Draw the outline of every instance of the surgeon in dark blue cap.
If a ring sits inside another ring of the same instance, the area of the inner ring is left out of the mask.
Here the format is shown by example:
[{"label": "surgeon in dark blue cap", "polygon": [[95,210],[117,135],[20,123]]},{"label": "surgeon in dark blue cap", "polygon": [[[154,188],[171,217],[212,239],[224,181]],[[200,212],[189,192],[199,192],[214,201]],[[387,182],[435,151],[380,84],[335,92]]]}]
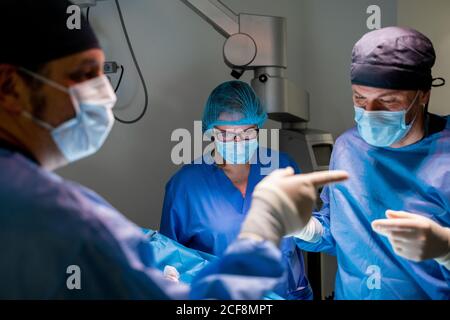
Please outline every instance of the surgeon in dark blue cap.
[{"label": "surgeon in dark blue cap", "polygon": [[438,116],[428,112],[432,87],[444,85],[444,78],[433,79],[432,71],[436,58],[432,42],[420,32],[409,28],[389,27],[366,34],[354,47],[352,60],[351,73],[356,127],[346,132],[337,141],[331,158],[331,168],[347,170],[352,178],[346,183],[325,188],[321,196],[324,203],[323,209],[316,213],[306,229],[298,235],[298,241],[303,249],[313,251],[324,251],[337,256],[338,268],[336,279],[336,299],[450,299],[450,125],[449,116]]},{"label": "surgeon in dark blue cap", "polygon": [[315,196],[314,188],[319,185],[344,179],[346,174],[321,173],[305,176],[295,176],[293,170],[277,171],[266,186],[259,188],[260,198],[254,198],[239,239],[232,244],[222,258],[208,265],[192,283],[192,289],[186,285],[169,281],[155,268],[157,262],[148,239],[136,225],[129,221],[101,197],[91,190],[58,176],[52,170],[91,155],[100,149],[112,128],[114,118],[111,110],[117,98],[103,72],[104,54],[93,31],[81,16],[81,29],[67,29],[68,8],[74,4],[66,0],[1,0],[0,5],[0,33],[2,41],[0,52],[0,299],[217,299],[259,299],[276,284],[283,273],[281,254],[277,246],[282,237],[302,227],[303,222],[310,218]]}]

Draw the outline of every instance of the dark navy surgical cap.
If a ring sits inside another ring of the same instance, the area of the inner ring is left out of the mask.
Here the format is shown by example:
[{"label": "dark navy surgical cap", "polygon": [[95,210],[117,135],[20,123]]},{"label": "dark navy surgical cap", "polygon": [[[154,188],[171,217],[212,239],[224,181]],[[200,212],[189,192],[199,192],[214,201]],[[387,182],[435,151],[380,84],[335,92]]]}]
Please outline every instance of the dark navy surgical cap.
[{"label": "dark navy surgical cap", "polygon": [[415,30],[409,28],[391,27],[373,31],[363,36],[355,45],[352,56],[351,77],[352,84],[362,85],[372,87],[399,90],[429,90],[432,86],[433,80],[431,71],[436,61],[436,55],[431,41],[426,36]]},{"label": "dark navy surgical cap", "polygon": [[0,31],[1,35],[0,64],[9,64],[21,66],[36,65],[42,64],[90,49],[99,48],[99,43],[93,31],[87,22],[83,15],[81,15],[81,29],[70,30],[67,25],[67,21],[72,14],[67,12],[69,7],[74,4],[67,0],[0,0]]}]

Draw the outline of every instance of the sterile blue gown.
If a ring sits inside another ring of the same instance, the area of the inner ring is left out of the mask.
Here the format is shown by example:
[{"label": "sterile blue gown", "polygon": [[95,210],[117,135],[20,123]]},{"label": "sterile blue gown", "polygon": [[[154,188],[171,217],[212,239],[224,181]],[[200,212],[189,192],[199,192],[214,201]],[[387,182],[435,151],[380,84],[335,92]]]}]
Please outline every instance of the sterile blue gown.
[{"label": "sterile blue gown", "polygon": [[[251,205],[251,196],[256,184],[266,177],[260,173],[267,174],[274,169],[292,166],[298,174],[299,169],[296,163],[284,153],[278,153],[269,149],[262,149],[261,154],[267,156],[259,157],[259,150],[255,153],[255,157],[251,163],[245,199],[226,175],[222,169],[212,162],[211,155],[205,155],[205,160],[183,166],[171,179],[167,184],[160,229],[162,234],[188,247],[218,256],[222,255],[227,246],[237,238],[242,223]],[[297,246],[293,238],[286,238],[282,241],[281,248],[286,273],[274,291],[285,299],[312,299],[312,291],[306,276],[302,252]],[[271,157],[275,158],[279,154],[279,163],[266,161]],[[261,172],[264,167],[267,172]]]},{"label": "sterile blue gown", "polygon": [[[387,238],[375,233],[370,226],[374,220],[386,218],[385,213],[386,209],[399,210],[423,215],[446,227],[450,227],[450,121],[446,118],[441,120],[443,129],[428,136],[418,143],[398,149],[372,147],[363,140],[356,129],[351,129],[340,137],[336,142],[332,156],[331,169],[345,170],[349,172],[350,180],[324,189],[321,197],[324,203],[323,209],[315,214],[326,230],[319,243],[311,244],[300,240],[296,240],[303,249],[311,251],[324,251],[337,256],[338,268],[336,279],[336,299],[450,299],[450,271],[433,260],[413,262],[396,255]],[[436,120],[436,116],[431,117]]]},{"label": "sterile blue gown", "polygon": [[[45,171],[28,158],[10,148],[2,146],[0,150],[0,299],[200,299],[207,298],[230,299],[257,299],[274,287],[283,273],[280,253],[272,243],[243,240],[235,242],[221,259],[208,265],[192,282],[192,288],[163,279],[161,272],[155,269],[156,262],[148,239],[140,229],[130,222],[97,194],[77,184],[65,180],[53,173]],[[76,278],[82,287],[78,290]]]}]

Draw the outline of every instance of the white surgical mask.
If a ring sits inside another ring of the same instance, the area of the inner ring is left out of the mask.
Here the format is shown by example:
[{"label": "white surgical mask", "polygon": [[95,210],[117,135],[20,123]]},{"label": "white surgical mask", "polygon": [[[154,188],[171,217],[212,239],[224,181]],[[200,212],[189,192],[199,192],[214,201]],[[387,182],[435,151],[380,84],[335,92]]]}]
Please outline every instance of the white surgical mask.
[{"label": "white surgical mask", "polygon": [[50,131],[52,138],[62,154],[68,162],[73,162],[91,155],[97,152],[105,142],[114,124],[114,117],[112,111],[117,99],[113,89],[108,79],[104,75],[67,88],[53,81],[33,72],[22,68],[21,70],[39,80],[70,95],[75,111],[75,117],[63,123],[56,128],[26,112],[22,114],[29,118],[42,127]]}]

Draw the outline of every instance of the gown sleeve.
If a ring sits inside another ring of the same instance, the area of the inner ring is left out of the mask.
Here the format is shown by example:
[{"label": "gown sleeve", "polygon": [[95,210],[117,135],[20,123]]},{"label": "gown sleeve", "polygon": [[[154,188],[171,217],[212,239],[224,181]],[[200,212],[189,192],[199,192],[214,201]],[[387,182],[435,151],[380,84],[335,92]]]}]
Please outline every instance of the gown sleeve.
[{"label": "gown sleeve", "polygon": [[323,252],[327,253],[331,255],[336,255],[335,249],[336,243],[331,233],[330,224],[330,214],[329,191],[329,187],[325,187],[321,194],[321,198],[323,205],[320,211],[312,213],[314,217],[319,221],[323,228],[323,232],[322,236],[318,241],[313,243],[302,240],[298,238],[295,238],[297,245],[302,249],[306,251],[315,252]]},{"label": "gown sleeve", "polygon": [[183,227],[187,223],[182,221],[182,218],[187,216],[182,212],[183,208],[179,202],[182,201],[175,191],[174,181],[170,180],[167,184],[165,190],[165,196],[164,198],[162,215],[160,225],[160,233],[182,244],[185,237]]},{"label": "gown sleeve", "polygon": [[[298,238],[295,238],[297,245],[302,249],[306,251],[315,252],[324,252],[331,255],[336,255],[336,242],[332,235],[331,231],[330,216],[330,186],[325,186],[322,191],[320,197],[322,201],[322,206],[320,210],[313,212],[313,216],[319,221],[323,228],[323,232],[322,236],[318,241],[313,243],[302,240]],[[334,162],[335,152],[333,152],[332,157],[330,163],[330,170],[334,170]]]},{"label": "gown sleeve", "polygon": [[[188,299],[260,299],[273,288],[283,273],[283,269],[281,261],[281,252],[270,242],[258,242],[250,240],[237,240],[227,250],[223,257],[211,263],[194,278],[191,287],[182,283],[175,283],[164,278],[163,273],[156,268],[157,264],[148,240],[140,229],[110,207],[101,205],[94,205],[91,209],[97,211],[96,218],[79,230],[81,234],[81,244],[70,262],[78,267],[81,272],[81,290],[70,290],[67,286],[67,281],[70,281],[70,275],[62,278],[54,297],[64,299],[131,299],[135,300],[148,299],[164,300],[169,299],[183,300]],[[81,206],[87,208],[88,204]]]},{"label": "gown sleeve", "polygon": [[91,240],[85,245],[79,253],[77,263],[82,273],[82,285],[81,290],[68,290],[64,282],[55,298],[72,299],[126,299],[141,300],[145,299],[160,300],[172,299],[179,300],[193,299],[248,300],[255,300],[260,299],[274,287],[282,275],[281,253],[272,243],[247,240],[239,240],[232,244],[223,257],[213,262],[201,271],[194,279],[190,287],[182,283],[176,283],[165,279],[162,273],[154,267],[154,262],[148,254],[150,250],[145,242],[141,242],[129,237],[128,239],[109,239],[113,243],[107,244],[93,245]]}]

